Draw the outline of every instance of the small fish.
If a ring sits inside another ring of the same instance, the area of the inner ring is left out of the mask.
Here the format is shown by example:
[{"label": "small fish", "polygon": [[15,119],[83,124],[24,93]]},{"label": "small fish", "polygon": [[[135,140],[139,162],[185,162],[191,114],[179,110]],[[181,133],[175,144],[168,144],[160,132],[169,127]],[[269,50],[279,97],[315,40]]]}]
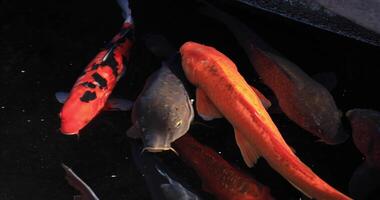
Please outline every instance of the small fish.
[{"label": "small fish", "polygon": [[174,179],[172,174],[156,156],[151,153],[146,152],[142,153],[142,146],[137,144],[137,141],[132,141],[131,144],[132,154],[134,162],[141,174],[143,174],[150,193],[153,200],[200,200],[201,198],[193,192],[178,181]]},{"label": "small fish", "polygon": [[81,194],[79,198],[77,196],[73,198],[75,199],[86,200],[99,200],[99,198],[97,196],[89,186],[78,176],[77,176],[73,170],[64,164],[62,162],[62,166],[65,171],[66,175],[65,177],[69,184],[74,188],[80,192]]},{"label": "small fish", "polygon": [[187,92],[181,80],[172,72],[167,63],[163,62],[161,68],[150,76],[146,82],[143,90],[136,100],[132,109],[132,120],[133,126],[127,131],[127,135],[133,138],[141,138],[144,145],[144,150],[152,152],[160,152],[166,150],[172,150],[171,143],[186,133],[189,129],[194,116],[194,111],[192,105],[192,101],[189,97]]},{"label": "small fish", "polygon": [[290,119],[307,131],[318,137],[324,142],[328,144],[337,144],[345,142],[349,136],[344,130],[341,121],[342,113],[337,107],[333,98],[328,90],[319,83],[315,81],[304,72],[295,64],[288,60],[275,50],[270,47],[263,41],[251,30],[244,24],[234,17],[210,5],[205,3],[206,6],[200,7],[200,12],[225,24],[229,30],[233,33],[239,43],[243,48],[248,56],[251,63],[258,74],[262,79],[263,83],[267,85],[274,93],[278,100],[280,108],[287,116]]},{"label": "small fish", "polygon": [[232,166],[213,150],[212,149],[201,144],[188,134],[174,142],[174,146],[177,151],[184,162],[190,165],[197,173],[201,179],[204,190],[214,194],[217,199],[232,200],[232,199],[247,200],[270,200],[275,199],[271,196],[269,188],[268,188]]},{"label": "small fish", "polygon": [[380,112],[374,110],[366,109],[352,109],[347,112],[346,115],[350,122],[351,123],[353,140],[356,146],[359,150],[366,158],[366,160],[369,164],[371,166],[380,170]]},{"label": "small fish", "polygon": [[[72,89],[68,98],[65,102],[60,113],[61,123],[61,133],[68,135],[79,134],[79,131],[84,127],[102,110],[106,103],[109,96],[120,78],[124,72],[128,61],[133,39],[133,25],[130,14],[130,11],[124,10],[125,15],[127,16],[123,25],[120,31],[103,50],[99,52],[96,56],[88,65],[85,69],[83,74],[77,80]],[[128,8],[128,0],[120,0],[119,2],[122,6],[123,9]]]},{"label": "small fish", "polygon": [[[350,198],[336,190],[321,179],[297,157],[286,143],[276,126],[260,101],[258,97],[238,71],[236,66],[230,59],[220,52],[213,48],[193,42],[187,42],[181,46],[180,51],[182,58],[182,66],[187,78],[198,90],[202,90],[201,94],[206,95],[203,99],[207,99],[208,106],[219,112],[213,114],[225,117],[235,129],[235,138],[242,154],[244,160],[249,167],[252,167],[259,157],[263,156],[271,167],[281,174],[285,178],[294,186],[309,197],[319,199],[350,199]],[[197,111],[204,114],[202,110]],[[208,113],[209,116],[214,113]]]},{"label": "small fish", "polygon": [[380,196],[378,191],[380,191],[380,170],[370,166],[368,162],[363,162],[355,171],[352,176],[349,183],[349,192],[351,196],[355,199],[362,200],[376,200],[380,199]]}]

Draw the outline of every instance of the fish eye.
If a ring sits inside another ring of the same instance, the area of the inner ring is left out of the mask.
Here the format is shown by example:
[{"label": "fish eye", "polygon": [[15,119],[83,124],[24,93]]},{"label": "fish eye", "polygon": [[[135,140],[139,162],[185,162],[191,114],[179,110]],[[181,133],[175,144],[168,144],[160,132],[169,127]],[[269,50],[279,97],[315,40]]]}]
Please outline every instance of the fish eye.
[{"label": "fish eye", "polygon": [[175,126],[177,128],[181,126],[182,122],[182,120],[181,120],[177,122]]}]

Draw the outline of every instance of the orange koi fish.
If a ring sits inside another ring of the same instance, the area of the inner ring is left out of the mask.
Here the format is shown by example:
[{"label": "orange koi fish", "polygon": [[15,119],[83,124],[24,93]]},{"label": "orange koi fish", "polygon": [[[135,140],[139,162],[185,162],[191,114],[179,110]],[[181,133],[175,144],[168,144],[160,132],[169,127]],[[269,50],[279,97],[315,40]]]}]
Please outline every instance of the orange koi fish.
[{"label": "orange koi fish", "polygon": [[202,180],[204,190],[213,194],[220,200],[271,200],[273,199],[268,188],[232,166],[214,151],[210,148],[203,145],[187,134],[177,140],[174,144],[174,146],[182,159],[194,169]]},{"label": "orange koi fish", "polygon": [[120,0],[119,2],[124,11],[124,15],[126,19],[120,31],[102,51],[98,53],[96,57],[91,61],[85,69],[83,75],[79,77],[72,89],[68,98],[65,102],[60,113],[61,123],[61,127],[60,129],[63,134],[70,135],[76,134],[94,118],[105,105],[109,96],[125,70],[125,66],[129,58],[130,51],[132,46],[133,29],[133,25],[129,10],[128,10],[128,0]]},{"label": "orange koi fish", "polygon": [[[208,107],[213,109],[201,110],[197,111],[206,116],[223,116],[231,123],[235,130],[235,137],[245,162],[251,168],[260,156],[266,159],[270,166],[278,172],[294,186],[308,196],[312,198],[321,199],[350,199],[350,198],[336,190],[321,179],[297,157],[286,143],[276,126],[260,101],[258,97],[238,71],[236,65],[222,53],[211,47],[192,42],[187,42],[179,49],[182,56],[182,66],[188,80],[197,87],[198,94],[206,95],[202,98],[208,101],[200,102],[204,107]],[[205,113],[205,111],[214,111],[214,113]]]},{"label": "orange koi fish", "polygon": [[234,17],[218,9],[207,3],[203,3],[206,5],[200,9],[202,13],[223,23],[233,34],[246,53],[252,65],[257,73],[262,79],[263,83],[269,87],[274,93],[279,103],[281,109],[287,117],[305,130],[320,138],[320,140],[328,144],[339,144],[345,142],[349,136],[343,127],[341,119],[342,113],[338,108],[332,96],[325,87],[310,77],[299,67],[287,59],[260,39],[257,35],[244,24]]}]

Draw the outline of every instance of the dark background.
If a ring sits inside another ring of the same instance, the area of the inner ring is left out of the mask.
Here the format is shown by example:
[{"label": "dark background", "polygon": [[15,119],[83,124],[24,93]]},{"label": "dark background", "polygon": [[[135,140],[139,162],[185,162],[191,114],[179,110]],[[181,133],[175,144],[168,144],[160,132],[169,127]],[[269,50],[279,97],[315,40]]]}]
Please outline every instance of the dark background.
[{"label": "dark background", "polygon": [[[62,161],[72,168],[88,183],[101,199],[150,199],[143,179],[134,166],[125,134],[125,130],[130,126],[129,112],[103,112],[83,129],[79,138],[61,135],[59,131],[59,113],[61,106],[55,99],[54,93],[58,91],[69,91],[84,68],[103,46],[117,33],[122,21],[121,13],[116,1],[92,1],[88,0],[76,1],[20,1],[2,0],[0,6],[0,156],[0,200],[25,199],[71,199],[77,192],[66,183],[61,165]],[[250,26],[272,46],[298,65],[310,75],[320,72],[334,72],[338,80],[338,85],[332,92],[339,108],[344,112],[353,108],[369,108],[379,110],[378,102],[379,70],[379,48],[265,13],[236,3],[219,3],[218,5],[238,17]],[[197,4],[190,1],[131,1],[136,27],[136,43],[126,75],[118,84],[112,95],[134,99],[141,89],[147,76],[159,66],[159,62],[142,44],[140,37],[146,33],[162,34],[177,48],[185,41],[191,40],[214,46],[233,60],[250,83],[255,84],[270,96],[270,90],[262,86],[242,49],[238,45],[231,33],[221,24],[198,14],[196,10]],[[315,137],[297,127],[283,115],[277,113],[273,118],[288,143],[297,150],[297,155],[323,179],[344,193],[348,193],[348,181],[362,158],[350,139],[344,144],[332,146],[317,142]],[[276,173],[261,159],[255,168],[249,169],[244,166],[233,138],[232,129],[225,120],[217,120],[208,124],[213,128],[202,127],[198,125],[193,128],[197,138],[221,153],[223,157],[271,188],[272,194],[278,199],[297,199],[302,195]],[[171,155],[166,164],[181,176],[185,176],[189,170]],[[199,183],[197,178],[185,178],[190,182]],[[349,131],[349,124],[344,120],[346,127]]]}]

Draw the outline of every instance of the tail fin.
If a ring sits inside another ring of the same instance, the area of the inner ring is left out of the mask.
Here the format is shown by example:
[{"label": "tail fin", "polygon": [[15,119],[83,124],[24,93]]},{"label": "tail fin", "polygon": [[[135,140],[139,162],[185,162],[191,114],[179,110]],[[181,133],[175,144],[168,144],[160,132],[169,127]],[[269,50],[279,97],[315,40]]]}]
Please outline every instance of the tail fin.
[{"label": "tail fin", "polygon": [[93,191],[81,178],[77,176],[73,170],[64,164],[63,163],[61,164],[66,173],[66,177],[65,177],[69,184],[81,193],[81,197],[80,198],[84,200],[99,200],[99,199]]},{"label": "tail fin", "polygon": [[125,19],[125,22],[133,23],[133,21],[131,13],[131,9],[129,7],[129,0],[117,0],[118,3],[122,10],[122,14],[124,19]]},{"label": "tail fin", "polygon": [[159,174],[167,179],[169,183],[159,185],[163,191],[164,195],[167,199],[178,199],[195,200],[199,200],[200,198],[196,195],[187,189],[179,183],[171,178],[169,175],[164,172],[156,165],[155,167],[156,169]]}]

